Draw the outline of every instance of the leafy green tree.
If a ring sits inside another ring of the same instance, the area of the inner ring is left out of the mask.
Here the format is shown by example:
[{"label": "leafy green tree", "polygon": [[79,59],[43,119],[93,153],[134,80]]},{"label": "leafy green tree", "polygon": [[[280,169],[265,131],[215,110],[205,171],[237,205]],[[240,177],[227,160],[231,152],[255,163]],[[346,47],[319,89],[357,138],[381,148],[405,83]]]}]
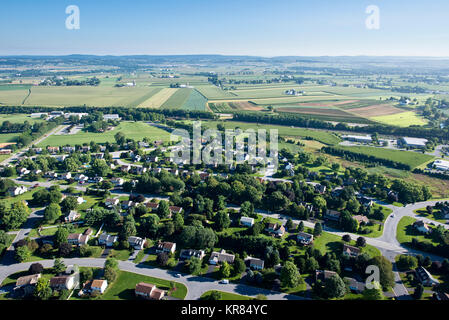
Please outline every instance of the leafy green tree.
[{"label": "leafy green tree", "polygon": [[424,288],[422,284],[421,283],[417,283],[419,284],[417,285],[413,294],[413,298],[416,300],[420,300],[422,297],[424,292]]},{"label": "leafy green tree", "polygon": [[280,277],[281,283],[283,287],[293,288],[297,286],[299,284],[300,280],[300,275],[296,266],[293,262],[289,261],[287,261],[281,270]]},{"label": "leafy green tree", "polygon": [[388,259],[383,256],[376,256],[369,261],[369,264],[375,265],[379,267],[380,275],[380,284],[383,288],[384,290],[388,290],[389,288],[394,287],[395,283],[392,264]]},{"label": "leafy green tree", "polygon": [[0,221],[3,226],[7,231],[20,228],[27,219],[30,212],[28,207],[25,203],[20,201],[13,204],[10,209],[5,206],[3,202],[0,206]]},{"label": "leafy green tree", "polygon": [[36,284],[34,294],[35,297],[41,300],[48,300],[52,295],[52,290],[50,287],[49,282],[47,279],[43,278],[39,278],[38,282]]},{"label": "leafy green tree", "polygon": [[60,247],[62,243],[67,243],[69,232],[67,228],[60,226],[57,230],[54,236],[54,240],[56,247]]},{"label": "leafy green tree", "polygon": [[54,262],[53,270],[55,274],[60,274],[66,270],[66,266],[63,261],[59,258],[56,258]]},{"label": "leafy green tree", "polygon": [[219,272],[220,276],[222,279],[227,278],[230,276],[231,272],[231,268],[229,264],[226,261],[222,263],[219,269]]},{"label": "leafy green tree", "polygon": [[215,222],[214,226],[217,231],[221,231],[229,227],[231,221],[227,212],[223,210],[222,210],[218,212],[217,213],[214,217],[214,222]]},{"label": "leafy green tree", "polygon": [[418,267],[418,262],[416,258],[416,257],[409,255],[400,255],[398,259],[397,264],[398,268],[403,271],[406,271],[414,269]]},{"label": "leafy green tree", "polygon": [[245,271],[246,267],[244,260],[240,258],[236,257],[234,261],[233,269],[235,274],[240,274]]},{"label": "leafy green tree", "polygon": [[44,221],[47,223],[52,224],[62,215],[61,208],[58,204],[54,203],[50,203],[52,204],[48,205],[44,212]]},{"label": "leafy green tree", "polygon": [[324,292],[328,298],[338,298],[343,297],[346,293],[346,285],[339,275],[337,273],[324,281]]},{"label": "leafy green tree", "polygon": [[320,236],[322,233],[322,224],[319,222],[317,222],[314,227],[313,235],[316,237]]},{"label": "leafy green tree", "polygon": [[157,213],[160,218],[163,219],[167,218],[170,214],[169,205],[167,201],[162,200],[161,202],[160,200],[159,206],[157,210]]},{"label": "leafy green tree", "polygon": [[73,196],[67,196],[61,203],[61,207],[62,211],[67,213],[73,210],[76,210],[78,206],[77,198]]},{"label": "leafy green tree", "polygon": [[379,283],[376,284],[378,285],[374,284],[374,289],[365,289],[362,294],[363,294],[363,300],[384,300],[385,298],[385,297],[382,291]]},{"label": "leafy green tree", "polygon": [[188,262],[188,268],[190,273],[194,275],[199,275],[201,271],[202,262],[199,258],[195,257],[191,257]]},{"label": "leafy green tree", "polygon": [[23,262],[30,258],[31,256],[31,252],[28,248],[27,246],[21,246],[16,249],[15,257],[18,262]]}]

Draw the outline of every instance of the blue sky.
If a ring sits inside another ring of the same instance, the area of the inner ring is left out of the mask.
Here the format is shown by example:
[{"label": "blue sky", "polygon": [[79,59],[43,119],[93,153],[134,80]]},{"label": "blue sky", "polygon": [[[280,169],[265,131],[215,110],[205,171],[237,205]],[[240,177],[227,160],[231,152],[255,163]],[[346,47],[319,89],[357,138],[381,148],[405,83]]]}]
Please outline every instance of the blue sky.
[{"label": "blue sky", "polygon": [[[233,0],[220,1],[208,0],[166,0],[162,1],[148,0],[69,0],[20,0],[16,1],[2,1],[0,12],[0,55],[24,54],[28,55],[45,54],[53,55],[70,54],[110,54],[114,55],[135,54],[219,54],[273,56],[357,55],[442,56],[449,56],[449,0],[307,0],[279,0],[275,1]],[[66,15],[65,8],[69,5],[77,5],[80,9],[80,30],[66,30],[65,25]],[[380,30],[369,30],[364,26],[367,15],[364,11],[368,5],[377,5],[380,10]]]}]

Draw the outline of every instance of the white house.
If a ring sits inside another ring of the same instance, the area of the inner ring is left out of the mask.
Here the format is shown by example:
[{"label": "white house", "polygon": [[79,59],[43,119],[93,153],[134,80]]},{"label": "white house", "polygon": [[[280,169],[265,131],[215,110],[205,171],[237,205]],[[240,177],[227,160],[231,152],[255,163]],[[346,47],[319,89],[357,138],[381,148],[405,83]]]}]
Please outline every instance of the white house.
[{"label": "white house", "polygon": [[420,220],[418,221],[417,221],[412,225],[416,228],[415,229],[422,233],[426,233],[425,234],[429,233],[431,229],[430,228],[427,224]]},{"label": "white house", "polygon": [[297,236],[297,240],[302,244],[307,245],[311,244],[313,241],[313,236],[314,235],[303,232],[299,232]]},{"label": "white house", "polygon": [[72,222],[80,218],[82,216],[76,211],[72,210],[65,218],[65,221],[68,222]]},{"label": "white house", "polygon": [[445,171],[449,171],[449,161],[441,160],[437,160],[433,163],[433,167],[437,170]]},{"label": "white house", "polygon": [[254,224],[254,218],[246,217],[242,216],[240,220],[240,223],[245,226],[250,227],[252,227]]},{"label": "white house", "polygon": [[22,194],[28,191],[28,189],[24,186],[21,186],[17,187],[13,187],[9,189],[9,192],[10,196],[17,196]]},{"label": "white house", "polygon": [[114,243],[118,241],[118,237],[116,236],[110,235],[106,233],[102,233],[98,238],[98,244],[100,245],[104,245],[107,247],[111,247],[115,244]]},{"label": "white house", "polygon": [[92,280],[90,284],[90,288],[89,291],[92,292],[99,292],[102,294],[104,293],[108,285],[108,284],[107,280],[102,280],[94,279],[96,280]]},{"label": "white house", "polygon": [[141,237],[130,236],[128,239],[130,246],[137,250],[142,250],[144,247],[145,243],[145,239],[139,238]]}]

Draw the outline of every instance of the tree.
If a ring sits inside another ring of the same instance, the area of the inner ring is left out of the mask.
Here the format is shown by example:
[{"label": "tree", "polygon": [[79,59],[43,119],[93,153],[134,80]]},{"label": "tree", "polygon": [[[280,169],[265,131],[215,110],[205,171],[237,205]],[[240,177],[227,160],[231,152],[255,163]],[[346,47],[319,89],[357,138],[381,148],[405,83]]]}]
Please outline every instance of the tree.
[{"label": "tree", "polygon": [[254,299],[255,300],[267,300],[267,297],[266,296],[262,294],[258,294]]},{"label": "tree", "polygon": [[343,297],[346,293],[346,286],[344,282],[338,274],[336,274],[328,278],[324,281],[324,292],[328,298],[338,298]]},{"label": "tree", "polygon": [[369,264],[375,265],[379,267],[380,277],[380,285],[382,286],[385,291],[394,286],[395,284],[393,270],[391,262],[388,259],[383,256],[376,256],[369,261]]},{"label": "tree", "polygon": [[305,271],[309,273],[315,273],[316,270],[319,269],[319,265],[317,261],[314,257],[310,257],[306,260],[305,265]]},{"label": "tree", "polygon": [[293,288],[297,286],[299,283],[300,279],[300,275],[296,266],[293,262],[289,261],[287,261],[283,267],[282,267],[280,275],[280,279],[283,287]]},{"label": "tree", "polygon": [[376,284],[375,282],[373,283],[374,287],[373,289],[365,289],[362,294],[363,294],[363,300],[383,300],[386,298],[385,297],[378,282]]},{"label": "tree", "polygon": [[108,283],[112,283],[116,280],[117,276],[117,272],[114,268],[110,267],[105,267],[104,270],[104,276]]},{"label": "tree", "polygon": [[3,202],[0,208],[0,221],[4,228],[8,231],[14,229],[18,229],[27,219],[30,211],[28,207],[24,202],[20,201],[13,204],[10,208],[6,208]]},{"label": "tree", "polygon": [[317,222],[314,227],[313,235],[316,237],[320,236],[322,233],[322,226],[320,222]]},{"label": "tree", "polygon": [[180,213],[176,212],[177,213],[174,213],[173,217],[172,217],[175,229],[177,231],[181,230],[184,225],[184,219],[182,215]]},{"label": "tree", "polygon": [[21,246],[16,249],[15,257],[18,262],[23,262],[30,258],[31,256],[31,252],[28,248],[27,246]]},{"label": "tree", "polygon": [[52,290],[50,287],[49,282],[47,279],[43,278],[39,278],[38,282],[36,284],[34,294],[35,297],[41,300],[48,300],[52,295]]},{"label": "tree", "polygon": [[359,247],[365,247],[366,245],[366,239],[363,237],[358,237],[356,241],[356,245]]},{"label": "tree", "polygon": [[188,268],[190,273],[194,275],[199,275],[201,271],[202,262],[198,257],[194,257],[194,256],[190,258],[188,262]]},{"label": "tree", "polygon": [[305,231],[304,230],[304,225],[303,221],[301,221],[298,227],[298,231],[301,232]]},{"label": "tree", "polygon": [[159,265],[164,267],[167,266],[169,260],[169,256],[166,252],[162,252],[157,255],[157,257],[156,261]]},{"label": "tree", "polygon": [[44,268],[42,265],[43,264],[38,263],[34,263],[30,266],[29,271],[29,273],[32,274],[39,274],[43,272]]},{"label": "tree", "polygon": [[167,201],[162,200],[161,202],[160,200],[159,206],[157,210],[157,213],[160,218],[163,219],[167,218],[170,214],[170,212],[169,205]]},{"label": "tree", "polygon": [[69,196],[63,199],[61,203],[61,210],[67,213],[73,210],[76,210],[78,206],[77,198],[73,196]]},{"label": "tree", "polygon": [[348,234],[346,234],[342,236],[342,240],[345,242],[350,242],[351,240],[351,236]]},{"label": "tree", "polygon": [[54,203],[50,203],[52,204],[48,205],[44,212],[44,221],[49,224],[52,224],[62,215],[61,208],[58,204]]},{"label": "tree", "polygon": [[420,300],[422,297],[424,292],[424,288],[422,284],[420,283],[418,283],[417,287],[416,287],[414,292],[413,294],[413,298],[416,300]]},{"label": "tree", "polygon": [[229,264],[226,261],[222,263],[219,269],[219,272],[221,279],[229,277],[231,273],[231,268]]},{"label": "tree", "polygon": [[280,256],[279,251],[275,248],[271,246],[270,246],[265,249],[265,265],[268,267],[273,267],[279,264],[280,260]]},{"label": "tree", "polygon": [[213,300],[217,301],[222,299],[222,294],[218,291],[214,291],[216,290],[212,291],[208,297],[208,300]]},{"label": "tree", "polygon": [[244,263],[243,259],[236,257],[234,261],[234,266],[233,264],[234,270],[235,275],[240,274],[245,271],[246,267],[245,262]]},{"label": "tree", "polygon": [[409,270],[416,269],[418,266],[418,261],[416,257],[409,255],[400,255],[397,262],[397,267],[398,265],[399,270],[407,271]]},{"label": "tree", "polygon": [[59,247],[59,255],[63,257],[67,256],[71,253],[72,249],[72,247],[69,243],[65,242],[66,243],[61,243]]},{"label": "tree", "polygon": [[214,222],[215,222],[214,226],[217,231],[221,231],[229,227],[231,221],[227,212],[223,210],[220,210],[214,217]]},{"label": "tree", "polygon": [[60,247],[62,243],[67,243],[67,241],[69,233],[67,228],[60,226],[57,230],[54,236],[54,240],[56,247]]},{"label": "tree", "polygon": [[66,266],[63,261],[59,258],[56,258],[54,262],[53,270],[55,274],[60,274],[66,270]]}]

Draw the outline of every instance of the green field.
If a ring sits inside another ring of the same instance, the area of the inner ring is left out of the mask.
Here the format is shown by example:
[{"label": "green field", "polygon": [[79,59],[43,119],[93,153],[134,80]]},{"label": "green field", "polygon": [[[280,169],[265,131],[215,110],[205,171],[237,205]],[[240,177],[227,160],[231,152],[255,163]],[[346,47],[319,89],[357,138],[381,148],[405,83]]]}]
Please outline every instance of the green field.
[{"label": "green field", "polygon": [[391,115],[379,116],[369,118],[375,121],[389,125],[401,127],[407,127],[413,125],[425,125],[428,123],[426,119],[419,117],[414,111],[405,112]]},{"label": "green field", "polygon": [[[133,273],[122,271],[118,271],[119,275],[115,281],[106,291],[99,299],[104,300],[134,300],[136,299],[134,291],[137,283],[143,282],[147,283],[154,284],[160,289],[166,290],[166,291],[170,290],[170,281],[165,280]],[[175,283],[176,289],[173,293],[169,294],[175,298],[184,299],[187,294],[187,289],[184,284],[179,283]]]},{"label": "green field", "polygon": [[404,245],[410,245],[413,238],[417,239],[419,241],[424,241],[431,242],[435,245],[437,243],[433,243],[432,239],[426,235],[419,232],[413,227],[413,223],[418,220],[408,216],[404,216],[406,217],[402,217],[398,224],[396,237],[399,242]]},{"label": "green field", "polygon": [[117,127],[110,131],[102,133],[79,132],[79,133],[72,135],[52,135],[39,144],[40,147],[51,146],[63,146],[68,144],[73,145],[81,145],[84,143],[89,143],[93,141],[97,143],[115,142],[114,136],[117,132],[121,132],[128,138],[137,140],[141,140],[146,137],[153,141],[158,140],[168,141],[170,138],[170,134],[163,130],[149,125],[143,122],[121,122]]},{"label": "green field", "polygon": [[250,123],[230,121],[221,122],[217,121],[208,121],[205,125],[215,128],[217,124],[221,123],[228,129],[233,129],[237,127],[243,130],[250,129],[258,130],[259,129],[264,129],[268,130],[273,129],[277,129],[279,136],[298,137],[304,138],[309,137],[322,143],[332,145],[337,144],[341,141],[339,137],[329,132],[300,128],[292,128],[287,126],[258,124],[254,123]]},{"label": "green field", "polygon": [[182,107],[187,101],[193,89],[185,88],[180,88],[164,102],[161,106],[161,108],[168,109],[178,109]]},{"label": "green field", "polygon": [[336,149],[340,149],[375,157],[379,159],[391,160],[402,164],[409,165],[412,169],[432,160],[434,156],[429,155],[416,152],[404,151],[382,148],[369,147],[359,146],[350,147],[344,146],[337,146]]},{"label": "green field", "polygon": [[188,98],[181,107],[181,109],[186,110],[202,111],[206,111],[206,105],[208,100],[199,92],[197,90],[193,90],[190,94]]}]

